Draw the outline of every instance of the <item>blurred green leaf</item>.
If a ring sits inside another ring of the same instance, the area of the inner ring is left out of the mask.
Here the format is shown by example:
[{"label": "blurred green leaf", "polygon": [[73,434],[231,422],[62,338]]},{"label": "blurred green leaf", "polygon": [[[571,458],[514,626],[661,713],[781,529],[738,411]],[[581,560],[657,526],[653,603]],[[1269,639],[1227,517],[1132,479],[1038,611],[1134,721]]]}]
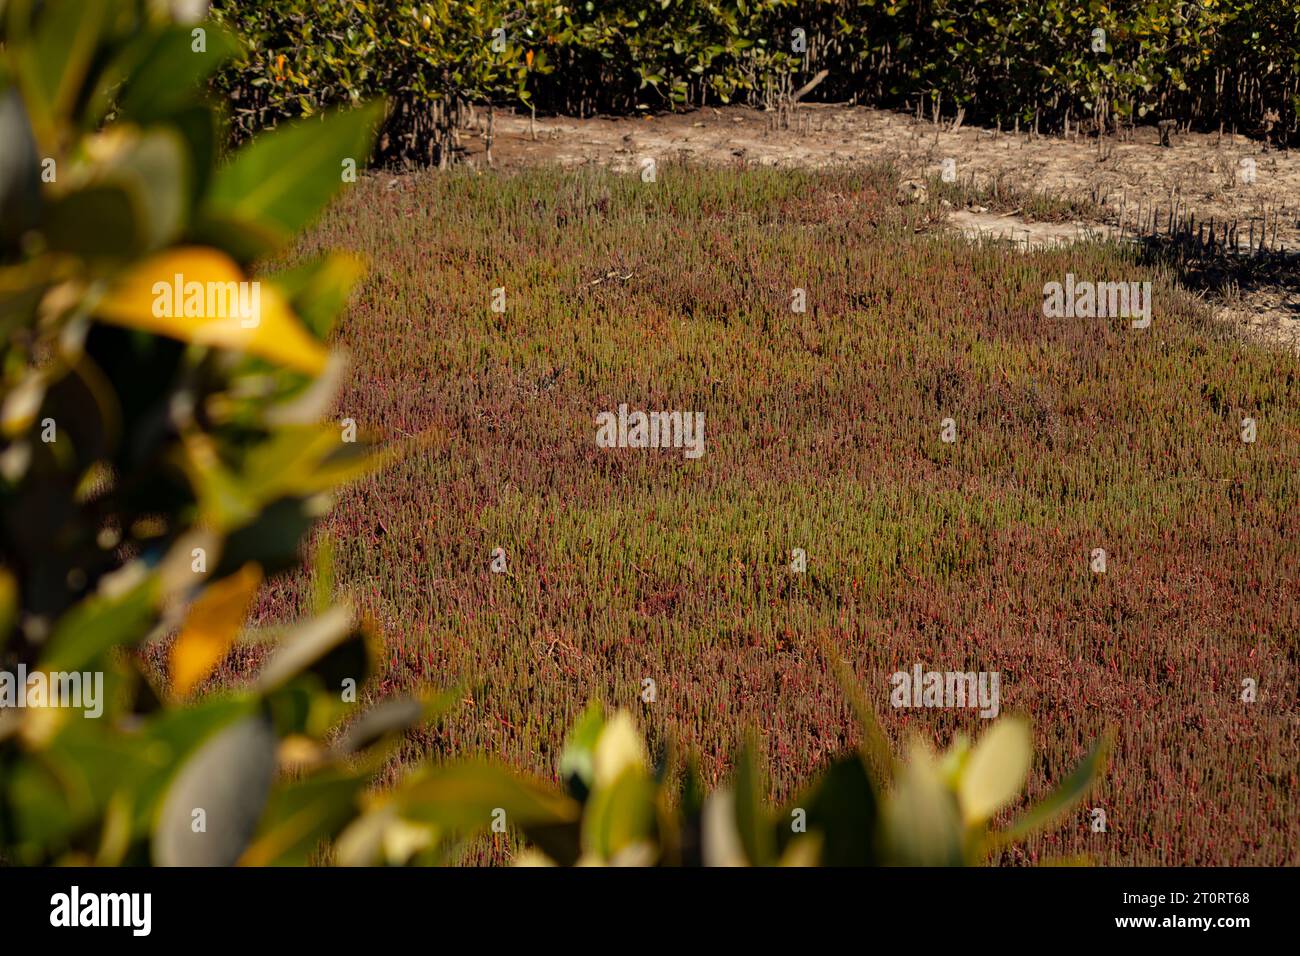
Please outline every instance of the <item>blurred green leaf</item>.
[{"label": "blurred green leaf", "polygon": [[2,652],[9,635],[17,621],[19,609],[19,599],[16,578],[6,569],[0,566],[0,652]]},{"label": "blurred green leaf", "polygon": [[1064,814],[1088,793],[1106,765],[1111,744],[1111,735],[1107,735],[1094,743],[1085,757],[1066,780],[1005,830],[993,834],[994,845],[1001,846],[1022,839],[1045,828]]},{"label": "blurred green leaf", "polygon": [[369,772],[354,773],[332,771],[326,774],[294,782],[278,788],[272,793],[256,837],[243,854],[239,862],[247,866],[306,866],[323,841],[334,838],[357,814],[362,796],[369,784]]},{"label": "blurred green leaf", "polygon": [[756,749],[753,740],[746,740],[737,759],[733,785],[736,826],[742,842],[746,856],[752,865],[767,866],[775,862],[775,847],[771,824],[764,810],[766,788],[762,780]]},{"label": "blurred green leaf", "polygon": [[270,792],[276,766],[276,738],[268,719],[259,716],[247,718],[219,732],[187,760],[167,792],[155,827],[153,849],[155,863],[164,866],[229,866],[236,863],[256,830]]},{"label": "blurred green leaf", "polygon": [[0,152],[0,252],[15,250],[22,235],[37,224],[41,209],[40,164],[25,107],[17,89],[0,90],[0,141],[6,145]]},{"label": "blurred green leaf", "polygon": [[504,808],[508,825],[523,827],[572,821],[577,818],[578,807],[574,802],[550,788],[501,766],[479,761],[467,761],[420,771],[396,789],[393,799],[404,818],[436,824],[446,829],[470,832],[487,828],[492,823],[492,810]]},{"label": "blurred green leaf", "polygon": [[572,794],[581,799],[589,792],[594,783],[594,754],[596,744],[605,725],[604,711],[599,701],[591,701],[571,730],[566,739],[559,766],[559,774]]},{"label": "blurred green leaf", "polygon": [[582,845],[584,852],[606,861],[632,845],[652,841],[655,835],[656,801],[657,789],[653,780],[637,767],[629,765],[611,782],[599,783],[585,806],[582,821]]},{"label": "blurred green leaf", "polygon": [[142,830],[151,829],[158,803],[166,792],[166,788],[185,761],[202,743],[215,735],[220,729],[252,715],[258,705],[256,698],[241,696],[237,697],[215,697],[199,701],[186,707],[163,710],[147,722],[141,732],[137,749],[147,760],[147,767],[134,786],[135,798],[136,827]]},{"label": "blurred green leaf", "polygon": [[964,831],[956,795],[945,785],[933,754],[922,744],[914,743],[909,752],[909,756],[896,775],[893,788],[885,797],[881,818],[887,862],[897,865],[918,866],[960,866],[964,864]]},{"label": "blurred green leaf", "polygon": [[18,78],[36,139],[46,155],[54,155],[59,145],[58,125],[67,120],[90,67],[105,19],[113,7],[108,3],[85,3],[80,0],[49,0],[40,5],[33,37],[17,49]]},{"label": "blurred green leaf", "polygon": [[[116,189],[126,196],[131,208],[131,222],[124,225],[120,234],[109,233],[109,238],[119,240],[118,256],[132,256],[157,249],[177,237],[188,214],[191,176],[188,153],[183,139],[172,129],[153,129],[139,132],[120,126],[98,146],[104,156],[95,166],[85,188],[100,192]],[[95,232],[86,228],[86,223],[100,220],[75,218],[94,213],[78,206],[79,189],[52,198],[45,233],[52,248],[88,255],[115,253],[103,237],[97,239],[76,234]]]},{"label": "blurred green leaf", "polygon": [[242,46],[236,37],[223,26],[209,22],[204,24],[205,42],[203,51],[194,51],[190,25],[178,25],[145,34],[124,51],[119,69],[109,73],[125,76],[124,85],[118,96],[117,105],[121,118],[129,122],[150,123],[165,119],[206,91],[205,81],[227,61],[241,53]]},{"label": "blurred green leaf", "polygon": [[783,848],[796,836],[793,829],[796,810],[805,811],[807,832],[822,832],[822,864],[828,866],[874,866],[880,862],[878,845],[879,813],[877,792],[861,754],[853,753],[836,761],[810,786],[809,791],[795,800],[781,818],[779,832],[783,837]]},{"label": "blurred green leaf", "polygon": [[426,702],[412,697],[397,697],[376,704],[346,730],[337,744],[338,751],[343,754],[354,754],[367,749],[384,740],[433,719],[448,708],[455,698],[452,693],[444,693]]},{"label": "blurred green leaf", "polygon": [[[266,133],[238,152],[230,163],[220,169],[214,179],[206,211],[212,227],[202,234],[219,236],[236,254],[246,258],[259,258],[283,246],[297,230],[308,224],[342,185],[343,160],[352,159],[359,168],[367,162],[373,132],[383,114],[383,103],[375,102],[359,108],[294,122]],[[238,224],[240,231],[226,228],[221,224]]]},{"label": "blurred green leaf", "polygon": [[337,842],[339,862],[345,865],[372,865],[386,861],[405,862],[411,854],[430,849],[448,834],[468,836],[488,829],[503,810],[506,825],[551,832],[578,820],[579,805],[547,787],[500,766],[479,761],[470,761],[437,767],[424,767],[416,770],[391,791],[381,796],[373,807],[347,827]]},{"label": "blurred green leaf", "polygon": [[872,773],[869,779],[874,788],[889,781],[893,771],[894,762],[888,741],[870,704],[864,696],[857,681],[847,663],[842,660],[833,646],[823,646],[823,654],[830,663],[841,690],[850,704],[862,733],[861,750],[869,762]]},{"label": "blurred green leaf", "polygon": [[82,671],[99,656],[111,648],[133,643],[149,631],[152,624],[160,589],[157,576],[144,573],[143,567],[137,564],[124,569],[115,580],[116,589],[88,597],[62,617],[55,625],[42,657],[44,669],[62,671]]},{"label": "blurred green leaf", "polygon": [[354,679],[359,690],[372,670],[364,638],[355,623],[352,610],[347,605],[339,605],[322,614],[294,627],[282,640],[280,645],[259,676],[257,686],[262,693],[271,693],[307,671],[319,671],[324,683],[332,692],[340,693],[343,679]]},{"label": "blurred green leaf", "polygon": [[364,263],[357,257],[340,253],[335,253],[287,270],[274,273],[268,278],[277,284],[303,323],[323,342],[332,331],[335,320],[347,304],[351,291],[364,273]]}]

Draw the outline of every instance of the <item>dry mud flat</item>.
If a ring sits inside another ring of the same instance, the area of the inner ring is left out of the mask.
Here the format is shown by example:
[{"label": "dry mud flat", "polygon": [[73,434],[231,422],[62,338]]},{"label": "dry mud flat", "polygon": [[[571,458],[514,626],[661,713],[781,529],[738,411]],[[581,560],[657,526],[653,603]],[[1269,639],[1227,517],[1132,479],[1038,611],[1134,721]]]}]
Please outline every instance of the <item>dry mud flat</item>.
[{"label": "dry mud flat", "polygon": [[[804,104],[782,125],[774,114],[743,107],[707,108],[689,113],[631,118],[532,117],[526,114],[497,112],[492,118],[492,166],[506,168],[552,163],[570,166],[597,164],[632,172],[645,160],[810,168],[878,162],[892,162],[904,177],[938,176],[945,159],[953,159],[958,180],[1087,201],[1106,210],[1094,220],[1038,223],[1016,213],[1001,215],[979,207],[951,210],[949,224],[967,234],[1002,237],[1027,247],[1116,234],[1116,227],[1154,214],[1162,220],[1172,208],[1194,215],[1198,223],[1237,223],[1239,246],[1267,231],[1271,248],[1286,251],[1277,280],[1224,288],[1214,296],[1217,312],[1268,340],[1300,348],[1300,152],[1270,149],[1261,141],[1231,134],[1173,134],[1170,146],[1160,146],[1155,129],[1142,128],[1120,138],[1042,136],[928,122],[894,112],[838,105]],[[460,142],[471,165],[487,165],[487,117],[480,112]],[[1253,165],[1253,182],[1244,172]]]}]

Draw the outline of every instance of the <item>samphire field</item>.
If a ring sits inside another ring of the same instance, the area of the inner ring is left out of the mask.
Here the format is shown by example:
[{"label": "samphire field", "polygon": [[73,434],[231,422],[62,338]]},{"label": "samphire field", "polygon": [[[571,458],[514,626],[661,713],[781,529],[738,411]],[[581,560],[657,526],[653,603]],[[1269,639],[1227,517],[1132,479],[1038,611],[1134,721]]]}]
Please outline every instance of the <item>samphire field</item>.
[{"label": "samphire field", "polygon": [[[333,537],[336,581],[382,628],[389,671],[381,688],[457,687],[459,702],[431,729],[410,736],[398,760],[484,751],[552,780],[565,731],[590,698],[635,709],[654,747],[698,748],[708,783],[723,782],[747,728],[755,730],[777,800],[852,741],[854,722],[831,668],[834,656],[849,665],[897,748],[914,732],[938,745],[987,725],[972,708],[892,707],[890,675],[911,669],[1000,673],[1002,711],[1031,717],[1037,758],[1022,806],[1044,795],[1107,730],[1116,735],[1109,767],[1085,803],[1061,824],[994,859],[1010,865],[1081,856],[1106,864],[1295,864],[1300,861],[1296,647],[1300,626],[1300,358],[1243,342],[1156,262],[1110,243],[1026,252],[933,229],[927,205],[898,205],[890,169],[813,172],[668,167],[653,182],[599,171],[365,176],[299,244],[295,257],[333,248],[362,253],[370,268],[335,336],[352,360],[336,415],[389,442],[425,435],[419,449],[345,492],[320,533]],[[1043,288],[1071,273],[1080,279],[1152,282],[1150,328],[1118,318],[1044,319]],[[625,403],[632,409],[703,412],[705,452],[599,447],[595,416]],[[295,618],[307,602],[307,578],[274,581],[261,597],[252,624]],[[518,848],[502,834],[471,849],[467,861],[506,861]],[[255,650],[227,660],[227,680],[252,671]]]}]

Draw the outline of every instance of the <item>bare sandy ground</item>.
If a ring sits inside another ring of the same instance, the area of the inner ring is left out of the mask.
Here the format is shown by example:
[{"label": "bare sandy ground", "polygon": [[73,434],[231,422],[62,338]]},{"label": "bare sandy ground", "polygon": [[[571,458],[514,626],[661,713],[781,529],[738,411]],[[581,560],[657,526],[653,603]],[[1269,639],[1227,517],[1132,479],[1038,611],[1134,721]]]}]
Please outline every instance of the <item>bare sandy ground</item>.
[{"label": "bare sandy ground", "polygon": [[[967,234],[1000,236],[1027,247],[1116,234],[1121,218],[1130,227],[1141,211],[1157,210],[1162,219],[1173,206],[1192,212],[1199,222],[1238,222],[1238,246],[1247,244],[1252,222],[1257,239],[1266,227],[1272,247],[1287,252],[1276,280],[1224,288],[1212,298],[1219,313],[1269,340],[1300,348],[1300,176],[1300,152],[1269,149],[1261,142],[1229,134],[1173,134],[1170,146],[1160,146],[1154,129],[1139,129],[1129,137],[1040,136],[965,126],[956,130],[893,112],[840,105],[805,104],[783,125],[774,114],[743,107],[709,108],[688,113],[634,118],[539,118],[497,111],[492,118],[491,166],[505,168],[554,163],[572,167],[598,163],[620,172],[637,170],[645,159],[731,165],[814,168],[891,161],[904,177],[939,176],[946,159],[958,180],[1087,201],[1099,210],[1092,220],[1037,222],[1019,213],[1004,215],[979,207],[950,210],[949,224]],[[467,163],[487,166],[487,117],[481,111],[460,138]]]}]

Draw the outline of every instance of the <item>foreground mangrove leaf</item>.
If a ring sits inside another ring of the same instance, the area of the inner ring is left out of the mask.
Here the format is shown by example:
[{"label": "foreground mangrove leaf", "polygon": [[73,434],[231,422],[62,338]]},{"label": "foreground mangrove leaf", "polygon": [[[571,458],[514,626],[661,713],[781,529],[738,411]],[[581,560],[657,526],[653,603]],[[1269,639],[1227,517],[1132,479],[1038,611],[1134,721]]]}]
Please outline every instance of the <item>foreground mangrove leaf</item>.
[{"label": "foreground mangrove leaf", "polygon": [[987,731],[971,752],[960,774],[958,795],[964,819],[968,825],[983,823],[1019,794],[1028,775],[1032,758],[1032,738],[1028,722],[1021,718],[1003,718]]},{"label": "foreground mangrove leaf", "polygon": [[276,737],[270,722],[261,715],[246,718],[220,731],[188,759],[169,788],[154,829],[154,863],[164,866],[228,866],[236,864],[255,832],[269,794],[276,767]]},{"label": "foreground mangrove leaf", "polygon": [[171,675],[173,694],[183,698],[208,677],[233,646],[262,580],[261,567],[250,562],[234,575],[208,585],[191,608],[185,623],[171,648]]},{"label": "foreground mangrove leaf", "polygon": [[[270,283],[240,286],[252,282],[229,255],[212,248],[191,246],[167,250],[137,264],[99,300],[94,313],[103,321],[200,345],[244,352],[312,375],[323,371],[328,355],[323,345],[303,328],[275,287]],[[232,302],[242,295],[249,308],[233,307]]]},{"label": "foreground mangrove leaf", "polygon": [[1045,828],[1065,813],[1089,792],[1107,764],[1112,738],[1107,734],[1094,743],[1083,759],[1066,779],[1046,797],[1034,806],[1005,830],[993,833],[993,839],[998,847],[1026,837]]}]

